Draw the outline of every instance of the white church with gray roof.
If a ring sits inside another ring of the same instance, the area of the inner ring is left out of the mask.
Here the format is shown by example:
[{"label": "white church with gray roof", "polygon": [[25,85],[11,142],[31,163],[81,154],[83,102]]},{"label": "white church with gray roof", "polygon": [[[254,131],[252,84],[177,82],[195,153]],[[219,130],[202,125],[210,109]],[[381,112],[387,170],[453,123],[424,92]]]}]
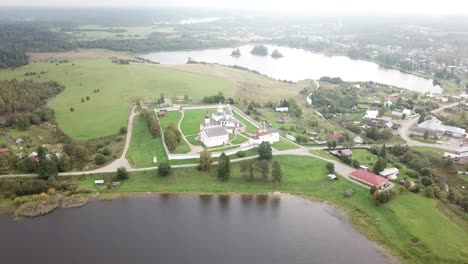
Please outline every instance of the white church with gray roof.
[{"label": "white church with gray roof", "polygon": [[239,122],[235,119],[230,105],[229,104],[225,107],[220,103],[218,106],[216,111],[210,115],[207,113],[205,116],[204,122],[200,125],[200,133],[197,139],[202,142],[205,146],[210,147],[218,146],[227,144],[229,141],[229,134],[234,132],[239,126]]}]

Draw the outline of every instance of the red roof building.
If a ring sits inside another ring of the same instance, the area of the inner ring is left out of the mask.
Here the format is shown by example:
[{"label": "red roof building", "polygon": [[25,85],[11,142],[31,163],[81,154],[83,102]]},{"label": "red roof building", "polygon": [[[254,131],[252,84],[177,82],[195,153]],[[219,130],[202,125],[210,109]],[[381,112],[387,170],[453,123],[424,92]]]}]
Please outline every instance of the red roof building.
[{"label": "red roof building", "polygon": [[3,153],[9,153],[10,149],[9,151],[9,148],[0,148],[0,154]]},{"label": "red roof building", "polygon": [[350,174],[350,178],[351,178],[364,184],[370,186],[375,186],[380,187],[388,183],[388,179],[385,178],[362,169],[359,169]]}]

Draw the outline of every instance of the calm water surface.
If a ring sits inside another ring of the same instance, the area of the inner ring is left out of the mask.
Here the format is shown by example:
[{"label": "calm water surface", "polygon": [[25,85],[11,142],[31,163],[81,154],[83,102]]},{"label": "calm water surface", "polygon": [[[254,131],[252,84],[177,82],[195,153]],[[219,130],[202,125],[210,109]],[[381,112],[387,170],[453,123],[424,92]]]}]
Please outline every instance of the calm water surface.
[{"label": "calm water surface", "polygon": [[282,58],[273,58],[270,56],[256,56],[249,53],[254,45],[246,45],[239,47],[242,56],[238,57],[229,56],[234,48],[229,48],[183,51],[170,51],[149,53],[141,55],[141,57],[165,64],[185,64],[189,57],[197,61],[201,61],[229,65],[237,65],[252,69],[268,76],[276,79],[297,81],[307,79],[318,79],[323,76],[339,77],[346,81],[372,81],[416,91],[423,92],[439,93],[443,90],[438,86],[434,86],[430,80],[396,70],[384,68],[374,63],[360,60],[353,60],[345,56],[329,56],[300,49],[267,45],[270,53],[276,48],[285,56]]},{"label": "calm water surface", "polygon": [[317,203],[290,196],[281,196],[280,200],[265,196],[220,196],[175,195],[165,196],[154,195],[109,201],[94,201],[82,208],[68,209],[60,209],[47,216],[19,221],[13,221],[11,216],[0,216],[0,247],[2,263],[110,263],[114,264],[135,263],[254,263],[258,264],[313,263],[351,264],[356,263],[386,263],[385,259],[378,250],[377,246],[353,229],[340,212],[322,203]]}]

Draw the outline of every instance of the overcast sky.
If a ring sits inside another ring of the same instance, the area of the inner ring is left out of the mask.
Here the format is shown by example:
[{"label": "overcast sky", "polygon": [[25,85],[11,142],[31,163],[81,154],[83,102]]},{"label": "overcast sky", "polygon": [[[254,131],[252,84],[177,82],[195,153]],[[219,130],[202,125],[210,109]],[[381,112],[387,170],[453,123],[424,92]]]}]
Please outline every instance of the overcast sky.
[{"label": "overcast sky", "polygon": [[237,8],[243,8],[279,11],[324,12],[369,12],[373,11],[382,12],[395,12],[429,14],[468,14],[468,0],[318,0],[223,0],[77,0],[0,0],[0,6],[161,6],[174,7],[178,6],[189,7]]}]

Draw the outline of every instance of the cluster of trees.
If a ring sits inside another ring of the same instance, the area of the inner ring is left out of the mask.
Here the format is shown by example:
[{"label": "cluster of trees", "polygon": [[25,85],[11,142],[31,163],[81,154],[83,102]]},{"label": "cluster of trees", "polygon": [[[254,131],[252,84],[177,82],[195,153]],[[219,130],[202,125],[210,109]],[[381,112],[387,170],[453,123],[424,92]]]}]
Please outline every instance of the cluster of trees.
[{"label": "cluster of trees", "polygon": [[324,76],[319,79],[319,80],[325,82],[326,82],[333,84],[344,84],[344,81],[339,77],[332,77]]},{"label": "cluster of trees", "polygon": [[164,132],[164,138],[166,145],[171,152],[175,150],[180,143],[182,139],[182,135],[181,133],[176,127],[173,123],[170,123]]},{"label": "cluster of trees", "polygon": [[223,103],[226,99],[222,92],[218,92],[218,94],[216,95],[209,96],[205,96],[202,100],[203,103],[211,104],[218,103]]},{"label": "cluster of trees", "polygon": [[280,58],[284,56],[276,49],[272,52],[271,57],[276,58]]},{"label": "cluster of trees", "polygon": [[386,140],[391,139],[393,135],[392,134],[390,130],[386,129],[379,129],[375,127],[372,127],[366,131],[366,136],[371,139],[375,141]]},{"label": "cluster of trees", "polygon": [[154,137],[160,137],[161,135],[161,130],[159,120],[155,112],[155,111],[152,110],[147,108],[143,112],[143,116],[146,122],[146,123],[151,135]]},{"label": "cluster of trees", "polygon": [[391,200],[396,194],[396,192],[392,189],[385,191],[379,191],[377,187],[376,186],[372,186],[370,190],[370,194],[376,199],[377,204],[382,204],[387,202]]},{"label": "cluster of trees", "polygon": [[64,87],[55,82],[50,81],[50,82],[39,83],[28,80],[23,81],[11,80],[0,81],[0,94],[2,95],[0,98],[0,116],[6,116],[5,126],[17,126],[21,128],[26,128],[33,124],[38,124],[53,119],[53,112],[46,107],[47,100],[55,96],[64,90]]},{"label": "cluster of trees", "polygon": [[268,48],[264,45],[257,45],[252,49],[251,54],[255,55],[266,56],[268,55]]},{"label": "cluster of trees", "polygon": [[231,56],[240,56],[241,54],[239,49],[234,50],[232,51]]},{"label": "cluster of trees", "polygon": [[327,118],[332,118],[333,114],[340,113],[348,113],[352,107],[356,105],[359,99],[358,93],[355,89],[348,87],[344,86],[340,86],[332,89],[321,88],[314,92],[311,97],[312,103],[315,107],[319,109],[319,112],[323,114]]},{"label": "cluster of trees", "polygon": [[28,57],[24,51],[20,49],[14,47],[10,48],[0,47],[0,68],[13,68],[22,66],[28,64]]},{"label": "cluster of trees", "polygon": [[57,191],[69,191],[74,192],[77,188],[77,184],[64,181],[57,181],[52,178],[48,180],[29,178],[23,179],[5,179],[0,182],[0,197],[9,198],[14,198],[18,196],[38,194],[45,192],[50,189],[53,189]]},{"label": "cluster of trees", "polygon": [[297,104],[296,100],[291,98],[292,99],[286,100],[287,99],[280,100],[279,105],[279,107],[288,107],[288,108],[290,115],[297,118],[301,116],[302,115],[302,111],[301,107]]},{"label": "cluster of trees", "polygon": [[278,161],[274,160],[271,163],[271,170],[270,167],[270,162],[266,160],[246,160],[241,162],[240,167],[242,175],[245,179],[251,181],[255,179],[256,177],[264,181],[268,181],[268,176],[271,175],[273,181],[279,183],[282,181],[283,173],[280,165]]}]

